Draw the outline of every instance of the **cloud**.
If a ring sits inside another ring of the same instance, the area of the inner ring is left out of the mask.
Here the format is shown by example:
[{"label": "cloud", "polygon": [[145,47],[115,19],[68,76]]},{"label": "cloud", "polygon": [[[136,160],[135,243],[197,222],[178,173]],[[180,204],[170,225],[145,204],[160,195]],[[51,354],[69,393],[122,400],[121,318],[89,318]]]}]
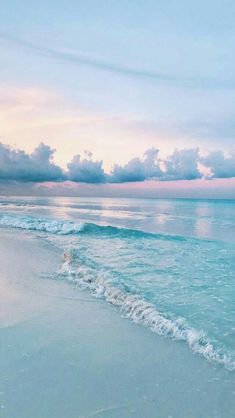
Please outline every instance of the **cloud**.
[{"label": "cloud", "polygon": [[30,182],[32,183],[69,181],[77,183],[94,184],[108,183],[112,184],[117,183],[143,182],[147,180],[172,181],[183,180],[194,180],[202,178],[231,178],[235,177],[235,149],[227,155],[220,151],[211,152],[204,156],[200,155],[199,148],[176,150],[165,159],[160,158],[158,149],[153,147],[149,149],[144,153],[143,158],[135,157],[123,165],[115,164],[110,173],[104,171],[102,160],[94,160],[92,152],[86,151],[84,157],[79,154],[74,156],[71,162],[67,164],[67,171],[63,171],[60,167],[55,164],[53,159],[55,150],[41,142],[30,155],[22,150],[10,148],[6,145],[0,143],[0,181],[7,181]]},{"label": "cloud", "polygon": [[144,155],[144,159],[134,158],[123,166],[115,165],[111,174],[111,181],[119,183],[130,182],[143,181],[151,179],[155,179],[164,181],[181,180],[194,180],[202,177],[202,173],[199,169],[199,162],[200,158],[199,153],[199,149],[190,149],[176,150],[165,160],[159,159],[159,150],[155,148],[151,148],[146,151]]},{"label": "cloud", "polygon": [[35,52],[35,53],[56,59],[65,61],[73,63],[79,65],[93,68],[104,71],[115,73],[120,75],[141,78],[156,81],[163,81],[168,82],[177,81],[177,78],[172,75],[168,75],[163,73],[153,71],[149,71],[137,68],[131,68],[98,59],[94,57],[90,57],[84,54],[71,52],[72,51],[62,51],[47,47],[36,45],[29,41],[25,40],[1,33],[0,34],[0,39],[5,42],[20,46]]},{"label": "cloud", "polygon": [[165,160],[164,165],[165,167],[164,180],[192,180],[197,179],[202,177],[202,173],[199,170],[198,164],[199,162],[199,148],[194,148],[196,149],[191,149],[175,150],[172,155],[171,155]]},{"label": "cloud", "polygon": [[222,151],[215,151],[210,153],[206,156],[201,158],[201,163],[203,164],[210,169],[212,178],[230,178],[235,177],[235,148],[234,151],[233,149],[227,157]]},{"label": "cloud", "polygon": [[110,177],[110,181],[116,183],[132,182],[143,181],[152,178],[157,178],[161,177],[162,173],[160,166],[160,161],[158,156],[159,150],[155,148],[151,148],[146,151],[144,155],[144,159],[136,158],[131,159],[128,163],[123,166],[115,164]]},{"label": "cloud", "polygon": [[0,180],[13,180],[27,182],[61,181],[65,179],[65,176],[61,168],[57,166],[53,163],[53,155],[55,151],[45,144],[41,143],[35,149],[32,154],[28,154],[24,151],[11,148],[1,143],[0,144]]},{"label": "cloud", "polygon": [[234,80],[226,80],[207,78],[209,77],[202,78],[201,76],[195,77],[185,76],[187,77],[180,77],[174,74],[165,73],[156,71],[146,70],[142,68],[127,67],[121,64],[117,64],[94,57],[90,57],[84,54],[76,52],[63,50],[59,50],[48,47],[37,45],[29,41],[3,33],[0,33],[0,40],[6,43],[22,47],[35,53],[43,56],[72,63],[76,65],[88,67],[103,71],[108,72],[127,77],[142,79],[146,81],[159,82],[177,87],[183,87],[181,86],[192,88],[220,89],[221,88],[230,90],[235,88]]},{"label": "cloud", "polygon": [[74,156],[71,162],[67,165],[68,169],[68,179],[75,182],[88,183],[104,183],[106,180],[106,176],[102,167],[103,163],[102,161],[93,161],[91,152],[85,151],[86,157],[82,160],[80,155]]}]

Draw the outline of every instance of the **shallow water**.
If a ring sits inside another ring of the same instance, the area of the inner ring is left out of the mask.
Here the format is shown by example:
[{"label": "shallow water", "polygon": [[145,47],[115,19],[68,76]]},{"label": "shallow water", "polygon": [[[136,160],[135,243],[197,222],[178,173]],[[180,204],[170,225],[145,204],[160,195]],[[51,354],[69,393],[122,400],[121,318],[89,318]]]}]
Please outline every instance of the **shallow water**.
[{"label": "shallow water", "polygon": [[8,198],[0,199],[0,225],[6,227],[27,230],[52,242],[65,251],[65,260],[54,278],[75,283],[117,307],[121,314],[161,335],[183,341],[189,349],[211,362],[217,363],[233,372],[235,363],[235,201],[177,200],[97,199],[61,198]]}]

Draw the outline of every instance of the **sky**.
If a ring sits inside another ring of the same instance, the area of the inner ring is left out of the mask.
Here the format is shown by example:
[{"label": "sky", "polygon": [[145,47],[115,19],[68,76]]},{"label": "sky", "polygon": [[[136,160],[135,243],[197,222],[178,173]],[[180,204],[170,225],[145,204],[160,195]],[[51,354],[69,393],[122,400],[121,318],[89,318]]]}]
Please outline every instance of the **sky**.
[{"label": "sky", "polygon": [[162,0],[105,0],[40,0],[9,0],[1,6],[0,23],[0,193],[42,193],[75,194],[114,195],[129,194],[135,196],[197,196],[198,190],[202,196],[235,197],[235,25],[235,3],[231,0],[216,1]]}]

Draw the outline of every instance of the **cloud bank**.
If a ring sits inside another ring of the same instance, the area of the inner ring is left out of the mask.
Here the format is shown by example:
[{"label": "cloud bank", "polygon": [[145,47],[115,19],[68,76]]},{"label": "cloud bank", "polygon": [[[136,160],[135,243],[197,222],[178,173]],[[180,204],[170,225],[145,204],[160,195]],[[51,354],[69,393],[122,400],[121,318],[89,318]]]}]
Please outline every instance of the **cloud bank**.
[{"label": "cloud bank", "polygon": [[203,178],[209,179],[218,178],[231,178],[235,177],[235,151],[234,149],[227,155],[220,151],[215,151],[211,152],[206,155],[201,155],[199,148],[176,150],[170,155],[164,159],[160,157],[160,151],[156,148],[147,149],[142,158],[138,157],[133,158],[125,164],[114,164],[110,173],[106,173],[104,169],[102,160],[97,161],[93,159],[93,154],[86,150],[83,157],[79,154],[74,156],[71,162],[68,163],[66,171],[54,163],[54,156],[55,150],[46,144],[40,143],[31,154],[27,153],[22,150],[11,148],[4,144],[0,143],[0,181],[15,181],[28,183],[55,182],[70,181],[78,183],[96,184],[107,183],[116,183],[143,182],[147,180],[174,181],[181,180],[193,180]]}]

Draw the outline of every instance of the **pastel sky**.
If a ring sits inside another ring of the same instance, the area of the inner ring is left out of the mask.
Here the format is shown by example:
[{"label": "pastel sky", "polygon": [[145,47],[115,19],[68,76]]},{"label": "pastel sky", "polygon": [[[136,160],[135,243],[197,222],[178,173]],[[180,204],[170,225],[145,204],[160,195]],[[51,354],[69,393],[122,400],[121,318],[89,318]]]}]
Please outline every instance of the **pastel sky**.
[{"label": "pastel sky", "polygon": [[[26,179],[22,174],[13,175],[13,161],[19,155],[7,153],[5,146],[24,151],[26,158],[35,160],[34,151],[42,141],[56,151],[47,155],[49,160],[53,159],[54,166],[69,174],[56,176],[51,175],[41,181],[59,180],[80,183],[103,183],[102,174],[96,182],[94,169],[102,161],[102,171],[109,183],[132,183],[124,185],[138,195],[139,191],[159,188],[163,190],[185,189],[195,190],[195,180],[208,194],[208,182],[215,187],[216,196],[224,196],[224,190],[229,190],[229,198],[235,193],[235,31],[235,2],[231,0],[216,1],[206,0],[194,2],[187,0],[88,0],[84,1],[76,0],[9,0],[0,7],[0,141],[3,145],[0,157],[0,177],[4,183],[2,191],[6,192],[6,180],[20,180],[23,189],[28,187]],[[87,150],[91,151],[96,165],[89,165],[94,181],[84,181],[78,171],[85,168],[83,162],[91,160],[90,154],[83,154]],[[160,149],[159,155],[155,154],[161,161],[151,160],[146,162],[145,150]],[[125,186],[96,184],[95,194],[104,187],[112,193]],[[189,168],[191,161],[199,166],[203,176]],[[160,179],[174,182],[171,189],[166,181],[158,185]],[[185,148],[192,151],[187,157],[181,153]],[[45,160],[45,149],[36,155]],[[34,173],[34,182],[39,183],[41,177]],[[156,175],[158,168],[163,169],[164,175]],[[82,185],[83,194],[91,187]],[[179,150],[177,157],[177,168],[175,149]],[[12,165],[6,166],[10,157]]]}]

